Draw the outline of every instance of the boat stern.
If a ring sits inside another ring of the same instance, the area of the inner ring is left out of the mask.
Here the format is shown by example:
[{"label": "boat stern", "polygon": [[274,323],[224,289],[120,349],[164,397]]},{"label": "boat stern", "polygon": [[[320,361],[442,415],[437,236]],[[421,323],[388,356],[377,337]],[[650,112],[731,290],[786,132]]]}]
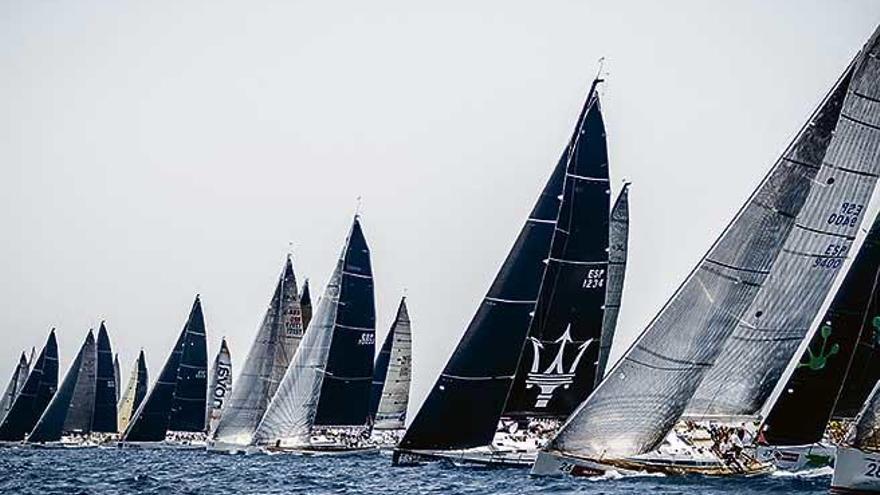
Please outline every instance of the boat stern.
[{"label": "boat stern", "polygon": [[840,494],[865,494],[880,493],[880,453],[871,453],[848,447],[838,447],[831,487],[831,493]]},{"label": "boat stern", "polygon": [[560,476],[567,475],[579,477],[599,476],[605,473],[606,469],[602,466],[587,460],[574,458],[555,453],[543,451],[539,451],[529,475],[536,476]]}]

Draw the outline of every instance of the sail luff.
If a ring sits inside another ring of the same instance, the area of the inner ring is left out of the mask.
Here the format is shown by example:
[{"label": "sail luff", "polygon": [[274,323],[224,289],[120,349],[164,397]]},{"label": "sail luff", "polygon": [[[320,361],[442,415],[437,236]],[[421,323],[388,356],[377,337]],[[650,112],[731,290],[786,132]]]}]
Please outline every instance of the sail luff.
[{"label": "sail luff", "polygon": [[577,410],[547,447],[548,451],[592,458],[627,456],[643,453],[657,447],[684,411],[685,407],[740,319],[757,296],[806,202],[820,169],[844,98],[846,84],[853,71],[849,68],[703,258],[589,398]]},{"label": "sail luff", "polygon": [[96,346],[93,332],[90,330],[58,389],[27,438],[27,442],[48,442],[59,441],[64,433],[89,433],[94,409],[94,394],[96,374]]},{"label": "sail luff", "polygon": [[628,199],[629,183],[625,183],[612,209],[609,230],[609,260],[606,297],[605,301],[596,374],[594,387],[598,385],[604,377],[613,342],[622,299],[626,268],[628,248],[629,222],[629,204]]},{"label": "sail luff", "polygon": [[237,445],[250,445],[255,430],[262,419],[272,398],[275,394],[303,337],[303,315],[291,258],[289,255],[286,260],[267,310],[236,381],[236,385],[231,394],[212,438],[218,442]]},{"label": "sail luff", "polygon": [[58,353],[57,342],[53,328],[47,341],[32,366],[24,385],[6,416],[0,424],[0,441],[21,441],[32,429],[52,398],[57,388],[58,382]]}]

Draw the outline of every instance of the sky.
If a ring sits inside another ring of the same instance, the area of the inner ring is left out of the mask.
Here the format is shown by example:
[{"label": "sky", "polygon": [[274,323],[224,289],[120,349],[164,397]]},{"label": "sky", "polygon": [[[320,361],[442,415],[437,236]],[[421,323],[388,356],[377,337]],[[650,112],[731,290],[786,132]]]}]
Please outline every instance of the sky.
[{"label": "sky", "polygon": [[880,4],[874,0],[608,1],[133,2],[3,0],[0,4],[0,335],[0,380],[7,380],[21,350],[42,346],[49,328],[56,327],[64,371],[89,330],[105,319],[126,380],[139,349],[144,348],[152,377],[157,373],[184,323],[194,296],[201,293],[212,357],[225,335],[237,374],[265,310],[289,249],[300,281],[309,277],[315,297],[322,291],[359,203],[375,274],[378,342],[386,335],[401,295],[406,294],[414,332],[414,374],[410,412],[417,408],[460,338],[563,149],[602,56],[607,81],[601,90],[614,195],[625,180],[632,181],[630,248],[623,304],[612,359],[620,355],[656,313],[726,225],[880,21]]}]

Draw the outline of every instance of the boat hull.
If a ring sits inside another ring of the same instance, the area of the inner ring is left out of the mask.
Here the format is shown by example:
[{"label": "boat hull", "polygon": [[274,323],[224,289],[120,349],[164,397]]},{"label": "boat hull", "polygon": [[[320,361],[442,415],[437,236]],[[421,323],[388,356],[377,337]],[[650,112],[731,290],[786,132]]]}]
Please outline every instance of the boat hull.
[{"label": "boat hull", "polygon": [[353,447],[334,445],[315,445],[311,446],[291,447],[263,447],[262,451],[272,454],[289,454],[309,456],[332,456],[350,455],[370,453],[378,453],[380,449],[378,446],[372,446]]},{"label": "boat hull", "polygon": [[818,443],[814,444],[795,446],[758,446],[757,451],[758,460],[775,464],[777,469],[794,472],[825,467],[833,466],[835,458],[835,446],[827,444]]},{"label": "boat hull", "polygon": [[873,494],[880,493],[880,453],[865,452],[849,447],[838,447],[836,455],[836,461],[831,486],[831,493],[838,494]]},{"label": "boat hull", "polygon": [[418,450],[409,450],[395,449],[393,453],[392,462],[394,466],[404,466],[421,465],[429,462],[446,461],[455,465],[464,466],[472,465],[477,466],[510,467],[529,468],[535,461],[538,451],[513,452],[493,450],[488,448],[444,451]]},{"label": "boat hull", "polygon": [[747,466],[731,466],[719,461],[712,462],[677,459],[647,458],[607,459],[600,461],[543,451],[538,453],[530,474],[534,476],[565,476],[586,477],[599,476],[612,471],[624,475],[633,475],[649,473],[659,473],[671,475],[688,475],[692,474],[708,476],[729,476],[733,475],[750,476],[771,472],[774,468],[771,464],[757,462],[751,463]]}]

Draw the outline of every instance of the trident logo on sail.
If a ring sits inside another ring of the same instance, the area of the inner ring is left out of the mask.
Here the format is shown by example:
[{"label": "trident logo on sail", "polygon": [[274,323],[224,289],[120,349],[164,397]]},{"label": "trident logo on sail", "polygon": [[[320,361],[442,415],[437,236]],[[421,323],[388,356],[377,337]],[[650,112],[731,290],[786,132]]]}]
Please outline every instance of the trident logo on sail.
[{"label": "trident logo on sail", "polygon": [[545,408],[555,391],[560,387],[567,388],[573,383],[577,367],[585,352],[594,339],[590,339],[582,343],[578,348],[578,352],[567,373],[564,368],[564,353],[568,344],[574,342],[570,335],[570,322],[565,333],[553,343],[560,344],[558,352],[554,359],[544,371],[540,372],[539,366],[541,351],[544,347],[540,340],[530,337],[533,348],[534,359],[525,383],[527,388],[538,386],[540,390],[535,404],[535,408]]}]

